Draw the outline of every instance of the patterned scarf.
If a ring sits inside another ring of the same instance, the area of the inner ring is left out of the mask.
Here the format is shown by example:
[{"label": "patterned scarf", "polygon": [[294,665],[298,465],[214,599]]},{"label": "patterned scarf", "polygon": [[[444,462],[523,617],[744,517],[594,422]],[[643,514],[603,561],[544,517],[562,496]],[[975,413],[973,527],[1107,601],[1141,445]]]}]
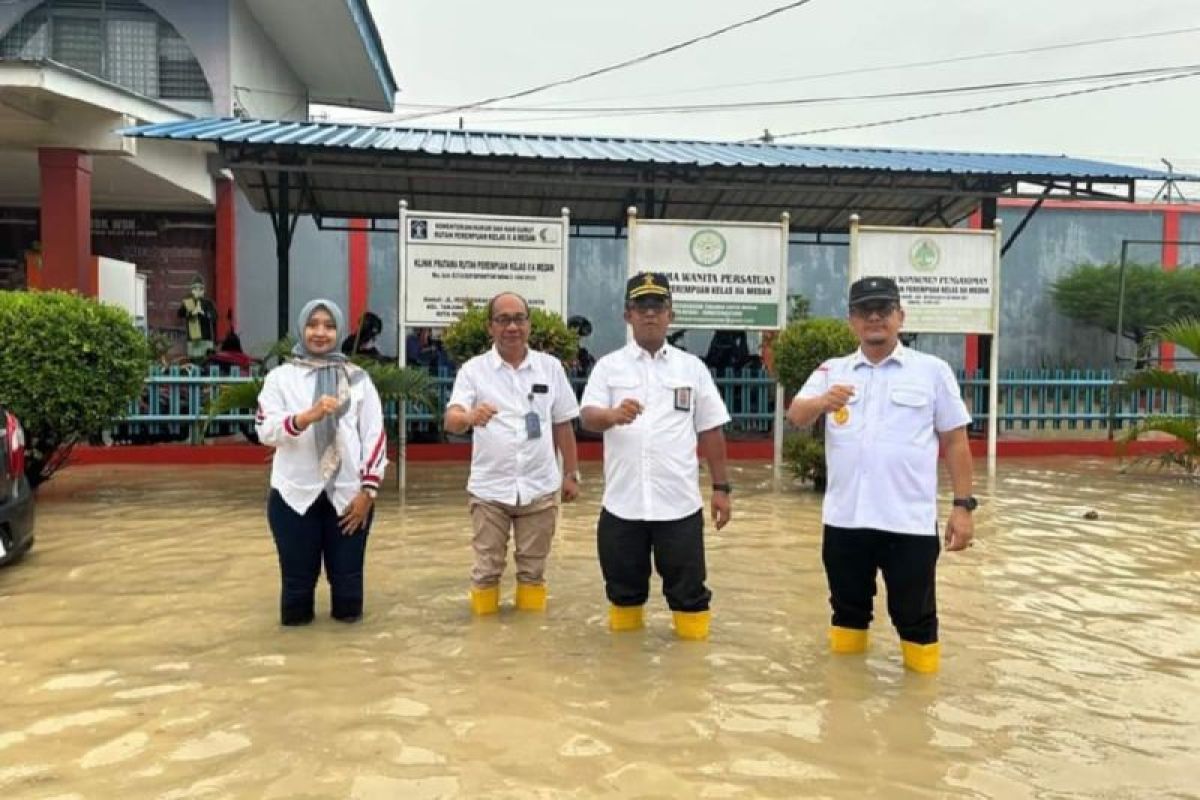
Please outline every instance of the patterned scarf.
[{"label": "patterned scarf", "polygon": [[305,305],[298,316],[298,340],[292,351],[291,364],[316,371],[316,381],[313,398],[314,405],[322,396],[334,396],[338,401],[338,409],[312,425],[320,473],[328,489],[332,489],[341,465],[341,457],[337,433],[339,422],[348,410],[350,403],[350,387],[366,376],[364,371],[348,361],[347,357],[337,349],[336,342],[330,353],[314,354],[305,347],[304,332],[311,315],[320,308],[327,311],[334,319],[339,335],[344,329],[344,318],[339,306],[326,299],[315,299]]}]

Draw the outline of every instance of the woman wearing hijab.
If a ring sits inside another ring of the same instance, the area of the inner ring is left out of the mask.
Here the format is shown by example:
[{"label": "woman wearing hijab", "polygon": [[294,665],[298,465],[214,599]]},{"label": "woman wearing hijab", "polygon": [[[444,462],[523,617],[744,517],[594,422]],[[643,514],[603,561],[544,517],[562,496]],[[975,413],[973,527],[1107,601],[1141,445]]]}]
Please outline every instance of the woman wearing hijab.
[{"label": "woman wearing hijab", "polygon": [[386,443],[380,398],[368,375],[337,349],[340,333],[345,330],[343,313],[334,302],[319,298],[305,305],[298,318],[299,337],[291,360],[268,373],[258,400],[256,429],[261,442],[275,448],[267,516],[277,548],[282,576],[281,619],[282,625],[305,625],[314,619],[314,594],[323,559],[331,593],[331,616],[338,621],[355,622],[361,618],[363,605],[363,567],[374,502],[386,465]]}]

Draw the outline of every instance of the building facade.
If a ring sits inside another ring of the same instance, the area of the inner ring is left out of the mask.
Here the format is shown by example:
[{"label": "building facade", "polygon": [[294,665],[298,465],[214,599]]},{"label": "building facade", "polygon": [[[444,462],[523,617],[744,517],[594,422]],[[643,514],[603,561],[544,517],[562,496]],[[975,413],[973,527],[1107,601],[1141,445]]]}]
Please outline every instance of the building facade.
[{"label": "building facade", "polygon": [[117,132],[134,124],[214,116],[306,120],[312,103],[391,111],[396,85],[365,0],[19,0],[0,4],[0,287],[36,286],[96,292],[95,255],[133,262],[146,279],[149,327],[170,337],[183,336],[175,309],[198,274],[219,308],[223,332],[239,319],[239,305],[253,305],[257,285],[238,268],[240,256],[253,264],[257,230],[270,227],[265,215],[252,212],[205,148],[128,139]]}]

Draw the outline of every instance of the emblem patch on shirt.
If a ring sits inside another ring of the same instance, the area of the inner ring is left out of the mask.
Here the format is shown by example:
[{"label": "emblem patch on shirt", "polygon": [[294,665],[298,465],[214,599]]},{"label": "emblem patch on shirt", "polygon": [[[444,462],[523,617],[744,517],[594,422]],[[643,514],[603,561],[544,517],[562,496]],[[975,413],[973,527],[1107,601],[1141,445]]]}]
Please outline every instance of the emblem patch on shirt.
[{"label": "emblem patch on shirt", "polygon": [[692,406],[692,387],[679,387],[674,389],[674,409],[682,411],[690,411]]},{"label": "emblem patch on shirt", "polygon": [[848,406],[843,406],[835,411],[832,416],[835,423],[840,426],[846,424],[850,418],[850,412]]}]

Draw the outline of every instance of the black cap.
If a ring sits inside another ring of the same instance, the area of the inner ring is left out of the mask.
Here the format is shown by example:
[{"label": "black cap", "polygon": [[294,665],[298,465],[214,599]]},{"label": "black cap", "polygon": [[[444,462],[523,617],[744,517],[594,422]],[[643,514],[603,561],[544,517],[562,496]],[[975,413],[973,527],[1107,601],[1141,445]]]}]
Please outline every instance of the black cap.
[{"label": "black cap", "polygon": [[865,277],[855,282],[850,286],[849,297],[849,305],[853,306],[866,302],[884,300],[899,303],[901,298],[897,284],[893,279],[885,277]]},{"label": "black cap", "polygon": [[626,291],[626,304],[645,298],[655,298],[670,301],[670,288],[668,279],[663,273],[649,272],[640,272],[628,280]]}]

